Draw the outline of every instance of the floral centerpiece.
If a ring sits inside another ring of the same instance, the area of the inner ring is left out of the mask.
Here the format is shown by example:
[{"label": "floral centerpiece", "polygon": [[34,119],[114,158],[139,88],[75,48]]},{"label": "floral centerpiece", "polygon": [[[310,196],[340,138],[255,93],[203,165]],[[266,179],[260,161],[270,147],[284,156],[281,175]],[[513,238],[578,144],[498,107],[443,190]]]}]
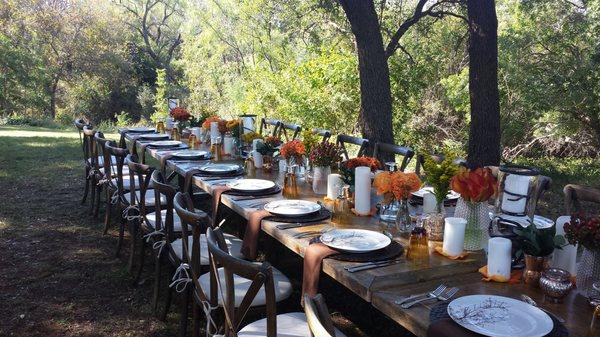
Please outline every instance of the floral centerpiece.
[{"label": "floral centerpiece", "polygon": [[273,161],[273,157],[277,155],[279,151],[279,147],[282,143],[281,138],[273,136],[269,136],[264,139],[264,142],[259,143],[256,149],[262,156],[263,162],[263,166],[262,166],[265,171],[269,171],[272,170],[274,164]]},{"label": "floral centerpiece", "polygon": [[371,172],[375,172],[381,168],[381,163],[376,158],[370,157],[359,157],[350,159],[341,163],[340,167],[340,171],[342,175],[342,178],[346,184],[350,185],[352,190],[355,182],[355,176],[354,171],[356,167],[363,166],[369,167],[371,170]]},{"label": "floral centerpiece", "polygon": [[313,146],[310,153],[309,160],[313,166],[314,170],[312,185],[314,192],[318,194],[327,194],[327,180],[328,176],[331,172],[331,166],[338,162],[340,159],[341,152],[338,146],[332,143],[326,142],[322,142]]},{"label": "floral centerpiece", "polygon": [[281,147],[280,152],[281,156],[287,161],[291,163],[292,161],[298,164],[302,164],[302,159],[306,152],[305,146],[302,141],[296,139],[283,144]]},{"label": "floral centerpiece", "polygon": [[187,124],[190,120],[192,116],[190,114],[185,108],[181,107],[176,107],[171,110],[170,114],[173,119],[179,124],[177,124],[179,131],[180,134],[186,126],[187,128]]},{"label": "floral centerpiece", "polygon": [[[310,154],[313,148],[320,142],[318,136],[314,134],[311,130],[306,130],[302,131],[302,138],[305,148],[307,154]],[[310,165],[310,158],[308,158]]]},{"label": "floral centerpiece", "polygon": [[420,189],[421,185],[421,182],[418,176],[413,172],[407,173],[400,171],[391,172],[389,171],[385,171],[377,174],[374,179],[373,186],[376,190],[378,195],[382,195],[384,198],[384,203],[389,205],[395,202],[399,202],[397,213],[395,219],[396,225],[403,229],[407,229],[411,223],[410,215],[408,209],[408,199],[412,193]]},{"label": "floral centerpiece", "polygon": [[226,132],[230,132],[233,137],[238,138],[239,138],[240,132],[240,120],[238,119],[232,119],[234,120],[230,120],[225,123]]},{"label": "floral centerpiece", "polygon": [[586,216],[582,214],[576,214],[571,217],[571,222],[564,224],[565,236],[569,243],[574,244],[578,244],[584,247],[580,262],[577,271],[577,289],[585,296],[590,297],[597,296],[598,292],[593,289],[592,284],[600,279],[600,215],[594,216]]},{"label": "floral centerpiece", "polygon": [[214,115],[206,118],[202,124],[202,128],[203,128],[206,130],[210,130],[211,126],[211,123],[216,122],[220,122],[223,120],[218,116]]},{"label": "floral centerpiece", "polygon": [[488,227],[490,222],[488,209],[486,204],[489,199],[496,195],[497,191],[497,180],[494,176],[489,168],[478,168],[470,170],[463,167],[453,176],[450,183],[450,187],[461,195],[456,207],[455,214],[456,217],[461,217],[467,220],[465,232],[465,250],[478,250],[482,249],[484,244],[487,240]]},{"label": "floral centerpiece", "polygon": [[435,196],[437,204],[438,213],[444,214],[443,209],[444,201],[450,189],[450,182],[452,178],[458,171],[458,166],[454,164],[452,159],[447,157],[440,163],[435,162],[431,156],[426,156],[423,166],[425,173],[424,179],[433,189],[433,193]]},{"label": "floral centerpiece", "polygon": [[263,137],[259,134],[253,131],[250,132],[242,134],[241,138],[243,142],[247,144],[251,144],[252,143],[254,139],[262,139]]}]

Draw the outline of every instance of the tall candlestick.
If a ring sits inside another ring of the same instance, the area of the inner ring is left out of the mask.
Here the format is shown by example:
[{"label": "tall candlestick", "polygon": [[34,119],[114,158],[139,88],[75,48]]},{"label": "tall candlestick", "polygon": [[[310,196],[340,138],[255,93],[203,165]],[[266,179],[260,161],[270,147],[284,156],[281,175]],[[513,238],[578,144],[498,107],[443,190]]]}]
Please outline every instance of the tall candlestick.
[{"label": "tall candlestick", "polygon": [[437,208],[437,200],[434,194],[430,192],[426,192],[423,196],[423,212],[424,214],[435,213]]},{"label": "tall candlestick", "polygon": [[[553,267],[563,269],[569,272],[573,276],[575,276],[577,272],[577,265],[576,261],[577,257],[577,245],[572,245],[570,244],[565,246],[560,249],[555,249],[553,255],[551,265]],[[572,220],[570,216],[560,216],[556,221],[556,235],[564,235],[564,225]]]},{"label": "tall candlestick", "polygon": [[449,217],[445,219],[445,223],[443,241],[443,252],[451,256],[456,256],[460,255],[463,251],[465,234],[465,230],[467,221],[465,219],[454,217]]},{"label": "tall candlestick", "polygon": [[327,198],[331,199],[332,200],[336,200],[338,197],[341,191],[343,184],[343,182],[340,174],[329,174],[327,179]]},{"label": "tall candlestick", "polygon": [[495,237],[488,240],[488,277],[499,276],[507,280],[510,280],[511,268],[511,257],[512,243],[509,239],[497,237]]},{"label": "tall candlestick", "polygon": [[371,169],[365,166],[355,167],[355,210],[357,214],[362,215],[366,215],[370,214],[370,210],[371,184]]}]

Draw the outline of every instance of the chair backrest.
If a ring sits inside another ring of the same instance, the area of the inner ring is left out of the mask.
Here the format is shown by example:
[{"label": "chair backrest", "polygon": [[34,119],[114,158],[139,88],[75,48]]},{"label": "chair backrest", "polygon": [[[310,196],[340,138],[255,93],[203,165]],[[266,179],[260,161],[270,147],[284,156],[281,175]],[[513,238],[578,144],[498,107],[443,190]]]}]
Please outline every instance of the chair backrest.
[{"label": "chair backrest", "polygon": [[565,195],[565,205],[567,214],[572,214],[581,210],[581,201],[595,203],[600,204],[600,189],[596,188],[588,187],[580,185],[569,184],[564,187],[563,191]]},{"label": "chair backrest", "polygon": [[339,134],[337,138],[336,144],[340,147],[345,160],[349,160],[350,159],[346,145],[351,144],[355,145],[359,147],[356,157],[361,157],[365,155],[366,149],[370,142],[366,139],[356,137],[343,134]]},{"label": "chair backrest", "polygon": [[399,171],[404,171],[414,155],[414,151],[411,148],[393,144],[384,143],[376,142],[373,152],[373,157],[377,158],[382,153],[386,153],[392,155],[398,155],[403,157],[400,165],[398,168]]},{"label": "chair backrest", "polygon": [[129,151],[127,149],[119,147],[116,142],[111,140],[105,143],[105,152],[109,158],[114,157],[115,162],[113,167],[111,163],[111,173],[116,175],[116,180],[117,184],[114,186],[117,190],[119,200],[123,200],[124,196],[123,175],[123,168],[125,164],[125,158],[129,155]]},{"label": "chair backrest", "polygon": [[[140,215],[145,217],[146,209],[145,196],[150,184],[151,178],[155,168],[145,164],[140,163],[137,155],[128,154],[125,161],[129,169],[129,182],[130,204],[133,205],[139,203]],[[139,200],[136,199],[136,190],[139,190]],[[154,204],[160,204],[159,199]]]},{"label": "chair backrest", "polygon": [[263,131],[265,133],[271,131],[271,136],[277,136],[279,130],[278,130],[281,123],[279,120],[263,118],[262,117],[260,126],[259,133],[260,134],[264,136]]},{"label": "chair backrest", "polygon": [[82,131],[83,139],[83,151],[84,159],[88,165],[95,166],[95,158],[94,158],[96,151],[95,141],[94,136],[96,131],[90,126],[84,126]]},{"label": "chair backrest", "polygon": [[326,142],[330,139],[331,135],[331,133],[330,131],[325,129],[314,128],[311,130],[313,134],[318,135],[322,137],[322,142]]},{"label": "chair backrest", "polygon": [[161,196],[164,196],[166,200],[165,210],[166,215],[164,225],[162,222],[162,215],[159,216],[163,210],[163,206],[161,202],[155,202],[155,206],[154,208],[156,216],[155,226],[155,230],[164,229],[167,237],[167,242],[172,242],[176,239],[174,231],[174,215],[173,211],[174,205],[174,199],[177,192],[177,189],[168,183],[166,179],[160,170],[154,170],[151,175],[151,180],[153,185],[155,196],[155,200],[161,200]]},{"label": "chair backrest", "polygon": [[[216,280],[214,279],[211,280],[211,289],[215,289],[214,296],[207,295],[201,286],[198,279],[202,273],[201,256],[201,234],[205,234],[210,225],[210,217],[205,213],[194,208],[193,201],[188,193],[178,192],[175,196],[173,203],[176,213],[180,217],[182,226],[182,251],[183,262],[189,264],[191,268],[191,276],[194,287],[194,291],[201,300],[210,303],[212,307],[217,303]],[[190,233],[188,228],[191,228],[192,243],[189,242]],[[209,299],[212,298],[214,303]]]},{"label": "chair backrest", "polygon": [[106,153],[105,145],[109,140],[105,138],[104,134],[101,132],[97,132],[94,134],[94,138],[96,145],[96,160],[99,165],[104,169],[104,176],[109,177],[111,176],[111,164],[110,155]]},{"label": "chair backrest", "polygon": [[[300,125],[295,124],[291,123],[285,123],[281,122],[279,126],[278,133],[277,135],[281,138],[286,140],[287,141],[293,140],[297,138],[300,133],[302,129]],[[288,130],[292,132],[292,136],[291,139],[288,135]]]},{"label": "chair backrest", "polygon": [[[231,335],[236,336],[240,328],[240,325],[248,311],[252,302],[260,289],[264,287],[266,298],[266,337],[276,337],[276,305],[273,275],[273,269],[269,264],[265,262],[260,265],[249,262],[235,257],[229,254],[222,232],[218,227],[217,229],[207,228],[207,243],[210,256],[212,277],[218,278],[218,267],[221,266],[224,271],[225,285],[219,283],[218,289],[223,299],[223,305],[225,317],[226,336]],[[234,275],[253,281],[247,291],[237,309],[235,307],[235,296]]]},{"label": "chair backrest", "polygon": [[86,122],[83,118],[79,118],[74,120],[74,124],[78,131],[80,140],[80,144],[83,145],[83,140],[82,135],[84,126],[91,126],[91,124]]},{"label": "chair backrest", "polygon": [[308,294],[304,294],[304,308],[309,328],[314,337],[335,337],[335,329],[323,298],[321,294],[318,294],[311,298]]}]

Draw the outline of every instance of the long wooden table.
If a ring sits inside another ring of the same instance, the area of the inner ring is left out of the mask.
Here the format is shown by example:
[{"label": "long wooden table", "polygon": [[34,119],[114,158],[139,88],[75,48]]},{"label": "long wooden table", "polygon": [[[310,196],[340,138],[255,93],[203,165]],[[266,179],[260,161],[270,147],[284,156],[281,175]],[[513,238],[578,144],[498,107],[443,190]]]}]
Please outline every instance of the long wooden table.
[{"label": "long wooden table", "polygon": [[[441,284],[461,287],[457,296],[473,294],[495,294],[517,298],[524,293],[535,299],[543,307],[567,319],[566,325],[569,329],[572,336],[585,336],[592,316],[592,311],[582,296],[578,296],[573,292],[563,304],[551,304],[544,301],[541,292],[521,285],[512,285],[482,282],[477,269],[486,263],[482,253],[474,253],[464,260],[451,260],[434,253],[433,248],[435,243],[431,243],[429,263],[414,263],[403,258],[401,262],[391,266],[351,273],[346,271],[344,267],[357,264],[328,258],[323,261],[323,272],[327,274],[382,312],[418,336],[425,336],[429,322],[429,311],[434,302],[404,310],[393,302],[408,295],[427,292]],[[276,228],[279,223],[265,220],[262,224],[262,230],[302,257],[310,238],[295,238],[299,233],[319,231],[326,227],[367,229],[381,231],[385,228],[376,217],[363,217],[353,216],[348,223],[342,224],[326,221],[308,226],[282,230]],[[280,194],[263,198],[249,199],[224,194],[221,199],[222,203],[246,219],[259,208],[256,204],[284,198]],[[166,165],[182,177],[192,169],[207,162],[183,162],[168,160]],[[194,176],[192,183],[211,195],[215,186],[223,184],[225,181],[206,181],[201,177]],[[322,197],[315,195],[308,184],[299,183],[300,199],[322,201]],[[255,178],[267,179],[282,184],[283,176],[277,172],[266,173],[257,168]],[[147,149],[147,154],[158,160],[173,150]],[[407,247],[407,237],[397,236],[393,239]],[[127,135],[128,143],[131,144],[131,137]]]}]

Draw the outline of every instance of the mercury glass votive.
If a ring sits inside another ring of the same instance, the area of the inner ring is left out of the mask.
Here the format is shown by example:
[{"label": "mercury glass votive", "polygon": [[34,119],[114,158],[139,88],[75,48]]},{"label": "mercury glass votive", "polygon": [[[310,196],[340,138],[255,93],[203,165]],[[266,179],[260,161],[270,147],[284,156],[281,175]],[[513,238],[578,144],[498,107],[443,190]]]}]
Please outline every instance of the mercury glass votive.
[{"label": "mercury glass votive", "polygon": [[570,273],[565,270],[557,268],[549,268],[542,272],[539,282],[539,285],[546,298],[555,303],[560,303],[565,296],[570,292],[573,286]]}]

